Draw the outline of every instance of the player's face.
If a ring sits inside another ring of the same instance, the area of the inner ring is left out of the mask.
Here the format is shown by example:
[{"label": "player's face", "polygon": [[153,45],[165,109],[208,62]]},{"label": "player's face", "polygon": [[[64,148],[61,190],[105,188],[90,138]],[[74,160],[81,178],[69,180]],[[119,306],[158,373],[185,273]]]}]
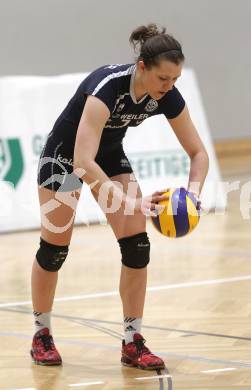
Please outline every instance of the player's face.
[{"label": "player's face", "polygon": [[141,64],[142,77],[142,81],[147,92],[153,99],[158,100],[162,98],[166,93],[172,89],[176,81],[181,74],[183,63],[177,65],[171,62],[166,60],[161,60],[158,66],[154,66],[149,69],[146,68],[143,62]]}]

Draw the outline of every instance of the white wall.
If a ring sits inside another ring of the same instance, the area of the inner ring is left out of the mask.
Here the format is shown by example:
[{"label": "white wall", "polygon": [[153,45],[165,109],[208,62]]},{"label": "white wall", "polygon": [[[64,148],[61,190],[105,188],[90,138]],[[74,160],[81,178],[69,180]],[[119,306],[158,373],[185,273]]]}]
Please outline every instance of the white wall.
[{"label": "white wall", "polygon": [[251,74],[251,0],[161,0],[157,1],[141,0],[127,0],[123,2],[118,0],[108,0],[104,2],[95,0],[0,0],[0,38],[1,56],[0,75],[48,75],[88,71],[104,63],[115,63],[132,62],[133,54],[128,43],[128,36],[133,28],[146,22],[155,21],[168,27],[168,31],[181,40],[187,60],[187,66],[193,68],[197,76],[212,135],[215,140],[251,136],[249,116]]}]

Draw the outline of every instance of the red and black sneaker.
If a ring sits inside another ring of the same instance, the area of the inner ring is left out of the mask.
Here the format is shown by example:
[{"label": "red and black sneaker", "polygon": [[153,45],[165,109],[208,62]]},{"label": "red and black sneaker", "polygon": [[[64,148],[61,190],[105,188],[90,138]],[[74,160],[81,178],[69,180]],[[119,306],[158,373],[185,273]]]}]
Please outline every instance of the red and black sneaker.
[{"label": "red and black sneaker", "polygon": [[163,360],[152,353],[145,345],[145,339],[138,333],[134,333],[134,341],[125,345],[125,340],[122,341],[122,354],[121,361],[123,365],[130,367],[135,367],[146,370],[163,369],[165,368],[165,364]]},{"label": "red and black sneaker", "polygon": [[62,360],[54,344],[53,338],[49,333],[49,328],[43,328],[43,329],[34,334],[32,345],[30,353],[35,364],[42,365],[62,365]]}]

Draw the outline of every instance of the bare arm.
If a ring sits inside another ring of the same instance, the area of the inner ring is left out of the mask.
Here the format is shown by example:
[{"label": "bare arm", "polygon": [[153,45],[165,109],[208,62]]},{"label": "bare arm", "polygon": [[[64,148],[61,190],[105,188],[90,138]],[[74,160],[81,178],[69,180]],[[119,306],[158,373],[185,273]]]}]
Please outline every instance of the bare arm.
[{"label": "bare arm", "polygon": [[107,191],[109,201],[112,201],[112,196],[116,194],[117,198],[122,202],[124,198],[124,194],[109,178],[101,168],[95,161],[95,158],[98,150],[103,129],[110,115],[108,107],[99,99],[93,96],[88,96],[81,118],[77,132],[74,153],[74,171],[79,176],[97,193],[101,188]]},{"label": "bare arm", "polygon": [[[81,174],[83,180],[89,184],[90,184],[97,180],[98,180],[100,184],[110,180],[107,176],[95,161],[95,158],[98,150],[103,129],[110,115],[110,113],[106,105],[96,97],[90,96],[87,99],[80,121],[77,132],[74,153],[74,170]],[[82,175],[85,170],[87,172]],[[83,172],[80,171],[82,168]]]},{"label": "bare arm", "polygon": [[158,208],[155,203],[162,199],[162,195],[159,193],[155,193],[153,197],[146,197],[141,205],[141,199],[136,200],[131,199],[112,181],[110,179],[95,161],[95,158],[98,150],[103,129],[110,115],[110,113],[106,105],[99,99],[93,96],[89,96],[87,99],[77,132],[74,153],[74,172],[80,177],[97,193],[102,189],[106,195],[107,199],[102,196],[99,198],[106,201],[111,204],[113,197],[122,204],[128,203],[134,209],[138,211],[142,210]]},{"label": "bare arm", "polygon": [[186,105],[182,112],[177,117],[173,119],[169,119],[169,122],[177,137],[180,143],[189,156],[191,161],[189,179],[188,186],[188,190],[195,193],[198,197],[201,191],[208,171],[209,163],[208,155],[204,146],[190,117],[189,112]]}]

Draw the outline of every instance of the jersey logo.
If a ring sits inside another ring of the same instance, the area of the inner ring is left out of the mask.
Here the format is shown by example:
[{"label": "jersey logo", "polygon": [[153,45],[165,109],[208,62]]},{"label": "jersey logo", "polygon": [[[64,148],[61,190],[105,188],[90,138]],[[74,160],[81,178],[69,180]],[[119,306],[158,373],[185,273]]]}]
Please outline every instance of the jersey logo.
[{"label": "jersey logo", "polygon": [[145,109],[147,112],[151,112],[157,109],[158,107],[158,102],[156,100],[153,99],[149,100],[149,101],[145,107]]},{"label": "jersey logo", "polygon": [[123,103],[119,104],[119,105],[116,111],[118,112],[122,111],[125,105],[126,104]]}]

